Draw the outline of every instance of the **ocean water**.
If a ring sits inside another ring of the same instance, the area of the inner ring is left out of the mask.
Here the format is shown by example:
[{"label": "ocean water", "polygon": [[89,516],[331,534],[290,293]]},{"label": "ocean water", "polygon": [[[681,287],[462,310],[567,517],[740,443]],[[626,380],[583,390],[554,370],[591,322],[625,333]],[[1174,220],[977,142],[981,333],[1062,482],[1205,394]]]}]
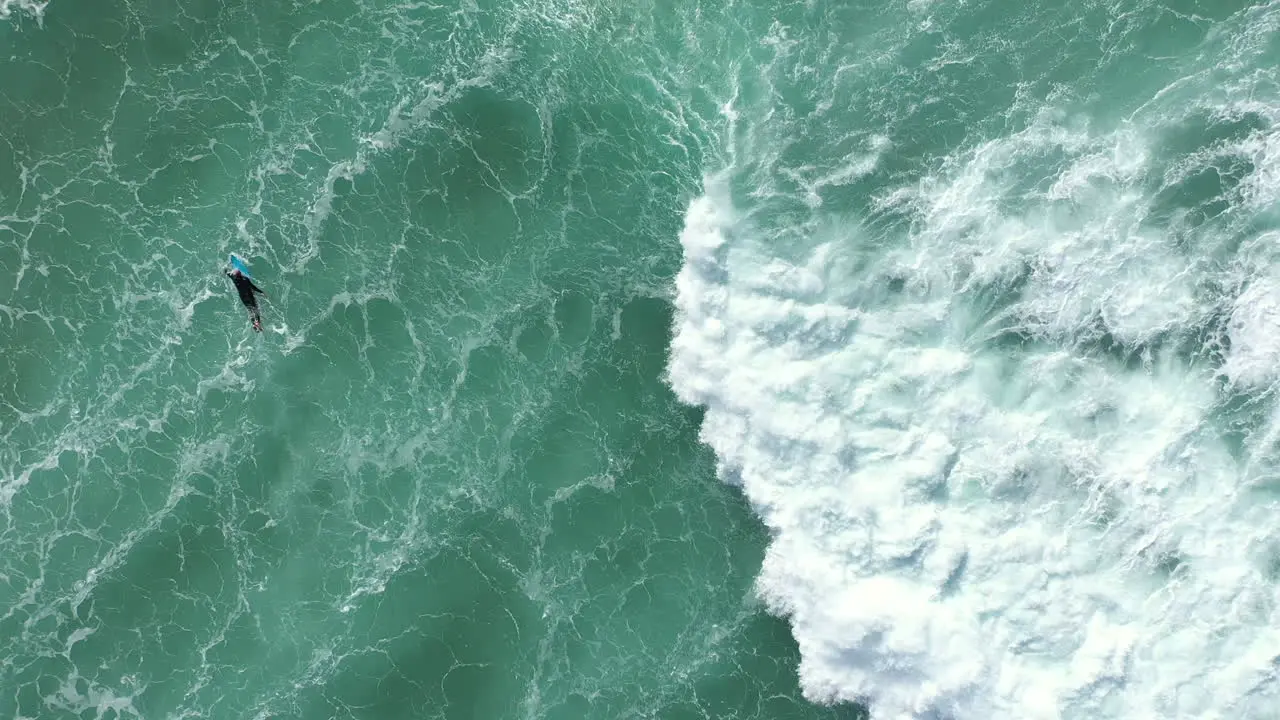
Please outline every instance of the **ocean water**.
[{"label": "ocean water", "polygon": [[[735,718],[1015,719],[1280,718],[1280,270],[1280,2],[743,1],[323,2],[0,0],[0,717],[32,719]],[[229,252],[246,257],[264,290],[264,334],[254,334],[222,271]]]}]

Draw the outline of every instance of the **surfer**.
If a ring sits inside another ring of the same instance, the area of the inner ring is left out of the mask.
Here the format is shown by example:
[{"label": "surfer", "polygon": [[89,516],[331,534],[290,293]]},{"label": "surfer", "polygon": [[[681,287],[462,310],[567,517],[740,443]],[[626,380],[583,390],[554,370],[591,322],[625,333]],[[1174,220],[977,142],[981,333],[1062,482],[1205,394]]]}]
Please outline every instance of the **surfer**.
[{"label": "surfer", "polygon": [[244,274],[239,268],[224,271],[227,276],[231,278],[238,292],[239,298],[249,311],[255,331],[262,332],[260,313],[256,301],[254,292],[266,295],[265,291],[256,286],[249,277]]}]

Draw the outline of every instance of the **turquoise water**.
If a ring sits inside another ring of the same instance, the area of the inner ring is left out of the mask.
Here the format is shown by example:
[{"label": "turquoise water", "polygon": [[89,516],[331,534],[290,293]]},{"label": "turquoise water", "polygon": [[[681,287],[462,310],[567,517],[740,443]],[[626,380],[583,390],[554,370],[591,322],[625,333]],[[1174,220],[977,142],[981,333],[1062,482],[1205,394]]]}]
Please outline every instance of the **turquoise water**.
[{"label": "turquoise water", "polygon": [[[28,718],[859,718],[1268,717],[1280,700],[1277,477],[1280,283],[1274,269],[1280,160],[1279,5],[1177,1],[1128,3],[519,2],[0,2],[0,592],[0,716]],[[264,334],[254,334],[222,271],[229,252],[245,256],[264,290]]]},{"label": "turquoise water", "polygon": [[[751,590],[767,538],[738,492],[716,481],[712,453],[697,442],[698,411],[680,405],[662,379],[673,318],[669,285],[680,265],[680,218],[715,152],[716,129],[678,121],[704,70],[683,65],[681,16],[593,7],[210,3],[57,3],[36,16],[18,9],[5,26],[0,167],[3,481],[0,717],[152,718],[851,717],[804,702],[796,676],[797,650],[784,622],[766,614]],[[244,254],[265,291],[265,334],[255,337],[221,270],[229,252]]]}]

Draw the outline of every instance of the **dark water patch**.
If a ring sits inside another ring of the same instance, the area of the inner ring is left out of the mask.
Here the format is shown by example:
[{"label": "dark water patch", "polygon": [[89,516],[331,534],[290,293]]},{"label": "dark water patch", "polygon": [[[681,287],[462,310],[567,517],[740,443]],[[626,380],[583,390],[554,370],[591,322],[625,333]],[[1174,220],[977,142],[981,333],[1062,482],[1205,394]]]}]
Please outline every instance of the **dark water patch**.
[{"label": "dark water patch", "polygon": [[1271,411],[1269,399],[1247,388],[1231,388],[1223,378],[1219,399],[1206,418],[1206,426],[1216,428],[1219,436],[1236,462],[1248,462],[1256,448],[1251,447],[1253,436],[1269,422]]},{"label": "dark water patch", "polygon": [[1192,114],[1161,132],[1156,147],[1159,152],[1159,158],[1165,162],[1215,148],[1225,148],[1239,143],[1269,128],[1271,122],[1256,112],[1244,112],[1235,114],[1201,111]]},{"label": "dark water patch", "polygon": [[358,651],[343,659],[336,674],[321,690],[308,691],[300,701],[303,718],[320,711],[338,718],[513,717],[522,693],[522,679],[530,674],[530,652],[540,630],[539,611],[533,604],[519,602],[518,579],[502,559],[500,548],[490,547],[484,522],[468,523],[473,534],[457,534],[458,538],[471,538],[465,544],[440,548],[417,569],[397,576],[374,602],[366,603],[353,620],[355,630],[378,651]]},{"label": "dark water patch", "polygon": [[697,682],[694,690],[697,710],[702,713],[693,717],[776,718],[820,718],[824,720],[868,720],[867,710],[852,703],[812,706],[793,696],[767,693],[767,688],[775,684],[782,685],[791,682],[799,659],[787,622],[761,613],[745,617],[737,627],[731,646],[736,652],[717,655],[709,665],[705,678]]},{"label": "dark water patch", "polygon": [[123,563],[102,575],[93,589],[86,622],[93,632],[73,646],[71,658],[78,668],[93,668],[108,665],[129,667],[147,679],[147,689],[134,697],[134,705],[141,713],[172,706],[183,694],[181,669],[197,647],[212,640],[217,630],[204,621],[210,613],[224,611],[236,596],[238,585],[234,559],[222,532],[216,506],[207,499],[191,495],[128,548]]},{"label": "dark water patch", "polygon": [[1253,163],[1245,158],[1227,156],[1215,159],[1213,163],[1188,174],[1171,184],[1164,184],[1151,200],[1149,222],[1172,224],[1176,221],[1179,228],[1185,232],[1191,232],[1237,206],[1241,200],[1237,189],[1255,170]]},{"label": "dark water patch", "polygon": [[526,326],[522,326],[514,340],[515,348],[528,362],[539,363],[545,359],[549,347],[555,335],[551,325],[542,319],[536,319]]}]

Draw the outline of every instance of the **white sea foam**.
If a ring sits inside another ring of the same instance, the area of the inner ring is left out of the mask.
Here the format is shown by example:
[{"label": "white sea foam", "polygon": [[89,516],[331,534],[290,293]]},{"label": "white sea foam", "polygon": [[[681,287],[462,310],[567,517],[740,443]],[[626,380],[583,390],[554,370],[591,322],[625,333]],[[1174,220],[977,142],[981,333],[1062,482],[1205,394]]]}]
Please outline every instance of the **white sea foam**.
[{"label": "white sea foam", "polygon": [[44,10],[48,4],[48,0],[0,0],[0,20],[7,19],[13,15],[15,10],[24,12],[37,20],[37,22],[42,22]]},{"label": "white sea foam", "polygon": [[146,687],[134,689],[134,694],[120,694],[109,688],[98,685],[88,678],[82,677],[74,667],[53,692],[43,698],[45,706],[54,714],[64,713],[85,716],[91,711],[97,717],[139,718],[144,717],[133,704],[133,698],[140,694]]},{"label": "white sea foam", "polygon": [[[1236,299],[1231,317],[1230,332],[1231,350],[1224,368],[1226,375],[1234,382],[1247,387],[1270,386],[1280,375],[1280,278],[1270,275],[1258,279]],[[1280,242],[1280,238],[1272,235],[1271,242]]]},{"label": "white sea foam", "polygon": [[[1267,718],[1280,706],[1280,596],[1273,576],[1280,536],[1272,517],[1280,504],[1257,487],[1276,472],[1267,459],[1279,422],[1247,442],[1245,461],[1212,423],[1224,400],[1219,374],[1239,388],[1270,388],[1280,359],[1280,290],[1260,238],[1229,262],[1209,264],[1153,221],[1160,195],[1181,181],[1133,125],[1096,136],[1047,114],[1028,129],[957,154],[920,184],[884,193],[880,209],[915,219],[891,249],[847,274],[828,271],[862,243],[859,226],[815,240],[807,257],[775,257],[751,208],[733,206],[725,177],[708,178],[705,195],[690,204],[681,238],[686,260],[677,280],[677,325],[669,367],[671,383],[683,401],[707,407],[702,437],[717,453],[725,479],[739,484],[774,533],[758,588],[772,610],[789,618],[802,653],[801,681],[810,699],[864,701],[875,718]],[[1253,158],[1229,211],[1198,229],[1200,240],[1235,232],[1263,195],[1275,198],[1277,162],[1266,131],[1184,159],[1209,166],[1225,153]],[[1229,348],[1219,368],[1187,356],[1188,340],[1226,305]],[[1018,180],[1028,168],[1047,168],[1043,192],[1032,197]],[[1177,124],[1196,111],[1169,105],[1146,121]],[[1164,180],[1155,192],[1138,180],[1153,176]],[[887,277],[904,280],[899,291],[884,290]]]}]

